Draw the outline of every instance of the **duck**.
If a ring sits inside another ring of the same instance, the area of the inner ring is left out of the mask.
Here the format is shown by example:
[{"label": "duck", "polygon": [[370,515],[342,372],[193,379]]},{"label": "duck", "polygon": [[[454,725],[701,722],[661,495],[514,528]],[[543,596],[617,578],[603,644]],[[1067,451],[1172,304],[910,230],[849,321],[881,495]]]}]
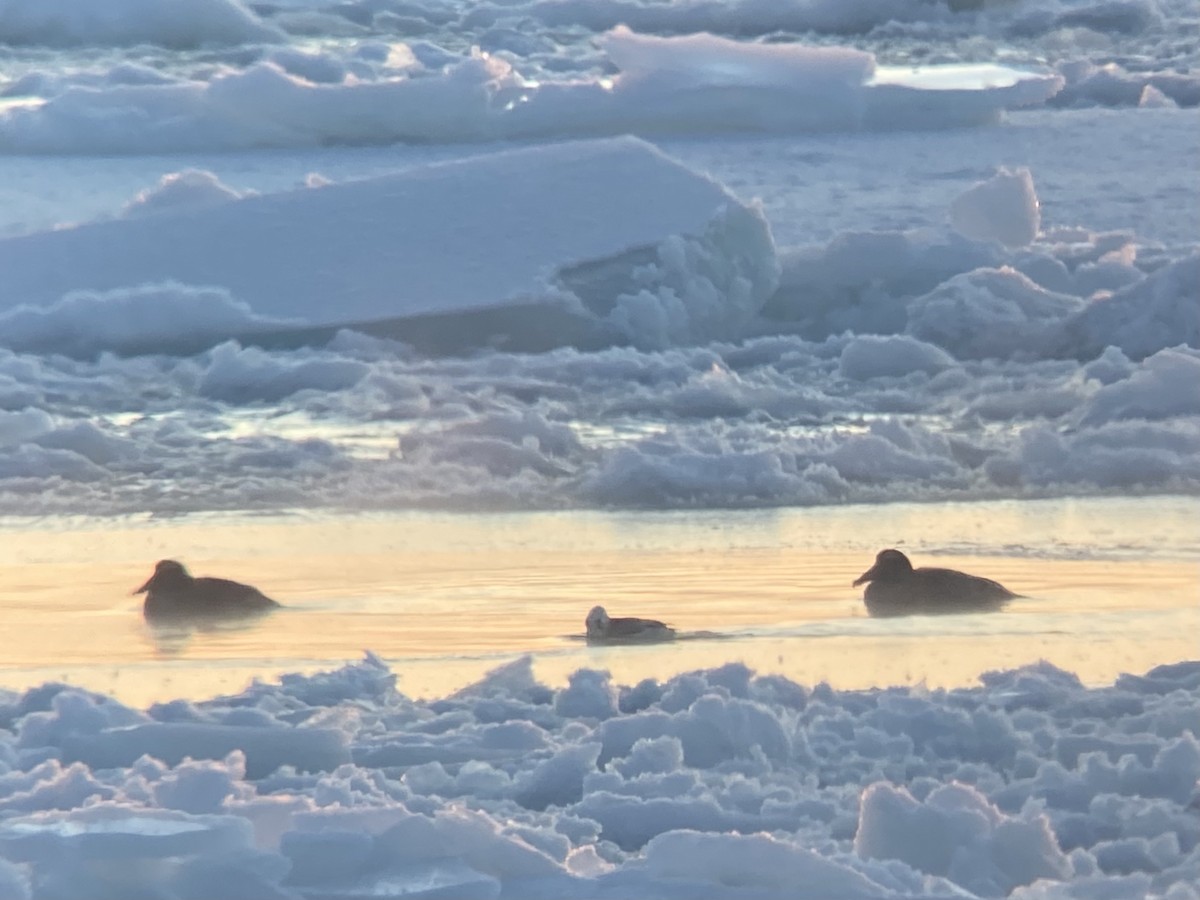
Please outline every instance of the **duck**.
[{"label": "duck", "polygon": [[657,620],[632,617],[611,618],[603,607],[598,605],[591,609],[585,620],[588,641],[628,642],[647,641],[647,642],[673,640],[676,633],[672,628]]},{"label": "duck", "polygon": [[179,561],[167,559],[157,562],[153,575],[133,593],[146,595],[142,614],[149,620],[200,618],[233,618],[259,614],[281,607],[279,603],[252,586],[223,578],[209,577],[193,577]]},{"label": "duck", "polygon": [[904,553],[895,549],[884,549],[877,554],[874,565],[851,583],[855,587],[867,583],[864,599],[869,615],[879,617],[919,614],[939,614],[996,611],[1018,595],[994,580],[950,569],[929,567],[915,568]]}]

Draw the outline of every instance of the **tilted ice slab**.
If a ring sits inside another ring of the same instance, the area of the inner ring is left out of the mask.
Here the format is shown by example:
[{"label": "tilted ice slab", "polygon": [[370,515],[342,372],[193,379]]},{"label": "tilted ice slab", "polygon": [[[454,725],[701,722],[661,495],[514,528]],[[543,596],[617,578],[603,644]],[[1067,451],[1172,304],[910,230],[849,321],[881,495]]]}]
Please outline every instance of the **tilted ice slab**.
[{"label": "tilted ice slab", "polygon": [[[768,227],[758,211],[742,204],[720,184],[679,164],[640,139],[619,138],[516,150],[418,168],[368,180],[210,202],[0,241],[0,344],[48,352],[165,349],[230,337],[351,326],[379,329],[405,322],[389,334],[433,347],[496,344],[512,349],[617,341],[652,346],[727,335],[756,312],[776,286],[777,264]],[[102,333],[107,337],[99,348],[80,337]]]}]

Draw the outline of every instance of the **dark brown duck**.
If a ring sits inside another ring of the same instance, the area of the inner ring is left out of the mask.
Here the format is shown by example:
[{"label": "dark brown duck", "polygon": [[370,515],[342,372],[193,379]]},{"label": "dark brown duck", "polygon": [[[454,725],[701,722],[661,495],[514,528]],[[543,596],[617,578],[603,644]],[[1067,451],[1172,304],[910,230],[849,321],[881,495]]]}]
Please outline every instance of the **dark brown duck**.
[{"label": "dark brown duck", "polygon": [[929,567],[914,568],[905,554],[895,549],[885,549],[878,554],[874,565],[853,582],[853,586],[869,583],[863,597],[869,614],[876,617],[922,614],[945,614],[999,610],[1008,601],[1019,596],[993,580],[950,569]]},{"label": "dark brown duck", "polygon": [[193,577],[182,564],[174,560],[163,560],[157,563],[154,573],[135,593],[146,593],[143,611],[145,618],[158,620],[192,618],[228,618],[258,614],[280,607],[278,603],[251,586],[227,579],[211,577]]}]

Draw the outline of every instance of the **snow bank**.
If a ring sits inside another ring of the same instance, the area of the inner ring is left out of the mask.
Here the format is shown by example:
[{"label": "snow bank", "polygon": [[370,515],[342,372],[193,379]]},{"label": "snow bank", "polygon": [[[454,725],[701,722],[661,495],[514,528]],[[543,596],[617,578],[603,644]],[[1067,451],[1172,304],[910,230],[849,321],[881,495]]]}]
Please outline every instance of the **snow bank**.
[{"label": "snow bank", "polygon": [[[940,36],[962,33],[1029,38],[1061,29],[1088,28],[1102,33],[1131,34],[1152,30],[1166,19],[1167,11],[1146,0],[1071,0],[1048,6],[961,0],[933,4],[920,0],[894,0],[886,5],[819,0],[790,4],[765,4],[751,0],[728,0],[719,4],[699,3],[632,3],[621,0],[508,0],[472,10],[465,23],[486,32],[529,21],[549,30],[574,26],[591,31],[603,31],[624,23],[638,30],[677,33],[706,30],[732,35],[769,36],[778,33],[875,36],[914,35],[920,38],[932,32]],[[437,21],[429,8],[409,3],[404,8],[409,15]],[[282,0],[284,8],[323,5],[319,0]],[[346,4],[364,17],[375,6],[367,0]]]},{"label": "snow bank", "polygon": [[841,335],[816,343],[789,335],[650,351],[629,347],[587,352],[566,348],[535,355],[492,353],[469,358],[419,358],[395,344],[345,332],[322,349],[274,350],[228,342],[193,356],[67,358],[0,353],[0,509],[14,515],[163,513],[232,509],[460,510],[749,508],[854,502],[937,501],[1158,492],[1192,494],[1200,489],[1200,422],[1193,389],[1197,348],[1169,347],[1136,362],[1114,347],[1084,366],[1071,359],[962,359],[909,335]]},{"label": "snow bank", "polygon": [[621,26],[604,35],[599,44],[616,76],[599,76],[593,67],[575,73],[523,72],[509,54],[471,53],[457,57],[431,56],[405,48],[386,48],[380,62],[363,53],[298,58],[281,52],[240,67],[228,66],[163,82],[96,77],[94,73],[40,80],[26,75],[14,89],[35,96],[0,110],[0,153],[128,154],[291,147],[575,138],[632,133],[647,136],[744,132],[790,133],[898,128],[945,128],[994,122],[1003,110],[1042,103],[1061,87],[1062,76],[993,67],[984,79],[972,68],[938,70],[876,69],[873,55],[858,50],[742,42],[707,34],[664,37],[637,34]]},{"label": "snow bank", "polygon": [[1099,233],[1061,227],[1040,235],[1040,204],[1029,170],[1002,171],[958,196],[949,208],[953,231],[846,232],[823,246],[793,248],[780,252],[780,285],[762,310],[773,321],[790,323],[809,339],[822,340],[845,331],[891,334],[903,332],[945,350],[956,359],[1069,357],[1089,361],[1111,346],[1138,360],[1177,344],[1200,347],[1200,259],[1195,254],[1145,265],[1139,261],[1139,243],[1125,232]]},{"label": "snow bank", "polygon": [[[359,181],[260,195],[234,190],[203,169],[184,170],[150,185],[117,218],[0,243],[0,401],[0,509],[20,514],[162,512],[240,508],[479,509],[748,507],[1200,491],[1200,424],[1187,382],[1200,341],[1196,248],[1156,246],[1132,233],[1041,223],[1033,173],[954,172],[956,184],[985,179],[958,204],[960,227],[969,211],[977,239],[950,226],[841,231],[825,244],[776,249],[761,209],[637,139],[621,138],[511,150]],[[660,86],[691,65],[737,88],[770,80],[800,60],[765,49],[724,73],[724,48],[706,38],[667,44],[661,72],[646,62],[657,44],[628,35],[640,77]],[[849,80],[866,59],[839,51],[837,65],[814,56],[816,70]],[[806,172],[771,154],[779,178],[804,195]],[[903,197],[879,218],[902,219]],[[724,165],[702,145],[694,158]],[[1038,113],[1035,133],[1058,114]]]},{"label": "snow bank", "polygon": [[864,335],[851,340],[842,351],[839,361],[839,370],[845,377],[860,380],[884,376],[902,376],[910,372],[935,373],[954,365],[954,359],[935,346],[904,336],[884,336]]},{"label": "snow bank", "polygon": [[1186,258],[1173,262],[1148,276],[1110,294],[1100,296],[1062,323],[1060,335],[1056,339],[1063,351],[1080,359],[1097,355],[1107,347],[1117,347],[1132,358],[1141,359],[1163,348],[1181,344],[1200,348],[1200,253]]},{"label": "snow bank", "polygon": [[102,7],[84,0],[7,0],[0,8],[0,44],[16,46],[31,44],[61,47],[80,45],[101,46],[130,46],[138,44],[154,44],[175,49],[283,40],[284,32],[260,20],[241,0],[173,0],[169,4],[156,0],[106,0]]},{"label": "snow bank", "polygon": [[999,269],[979,269],[950,279],[929,293],[910,302],[907,308],[907,330],[917,338],[949,349],[959,358],[1010,358],[1017,355],[1039,356],[1045,353],[1044,345],[1046,333],[1079,309],[1082,304],[1078,298],[1046,291],[1014,269],[1004,267]]},{"label": "snow bank", "polygon": [[983,896],[1007,896],[1014,887],[1042,879],[1062,881],[1070,878],[1072,866],[1058,844],[1046,818],[1038,814],[1023,819],[1000,814],[984,795],[966,784],[941,785],[929,793],[924,802],[915,800],[907,790],[878,782],[864,791],[862,802],[862,824],[855,838],[855,851],[867,858],[901,859],[920,871],[945,876],[958,873],[956,880]]},{"label": "snow bank", "polygon": [[1200,771],[1200,663],[1180,663],[1091,690],[1048,664],[984,676],[982,687],[930,692],[921,687],[844,692],[762,677],[736,664],[627,687],[612,686],[606,673],[581,671],[560,691],[537,685],[522,659],[453,696],[428,703],[398,694],[385,664],[372,657],[334,672],[255,685],[240,696],[132,710],[104,697],[55,684],[0,696],[0,887],[5,897],[248,896],[300,900],[369,896],[440,897],[763,897],[785,892],[799,898],[1187,897],[1200,876],[1200,830],[1192,813]]},{"label": "snow bank", "polygon": [[1058,66],[1065,79],[1062,91],[1049,101],[1056,107],[1079,107],[1096,106],[1119,107],[1194,107],[1200,104],[1200,78],[1193,72],[1164,70],[1154,71],[1129,71],[1116,62],[1093,63],[1087,60],[1071,60]]},{"label": "snow bank", "polygon": [[48,306],[20,305],[0,314],[0,344],[21,352],[60,353],[78,357],[93,356],[105,350],[127,353],[159,352],[166,348],[193,352],[212,345],[230,334],[250,333],[296,326],[300,321],[258,315],[222,288],[195,288],[165,281],[159,284],[100,292],[74,291]]},{"label": "snow bank", "polygon": [[[621,0],[509,0],[503,3],[463,4],[427,2],[383,3],[378,0],[275,0],[271,3],[201,2],[176,3],[194,33],[216,29],[230,18],[244,18],[301,35],[343,36],[436,34],[445,28],[460,31],[480,45],[517,51],[543,47],[546,38],[530,31],[592,35],[626,24],[639,31],[675,34],[709,31],[731,36],[764,37],[782,33],[848,36],[935,36],[945,41],[963,33],[1028,42],[1080,30],[1126,38],[1146,33],[1154,36],[1180,7],[1141,0],[1075,0],[1045,6],[963,0],[934,4],[921,0],[899,0],[883,5],[814,0],[800,4],[763,4],[754,0],[729,0],[720,4],[632,2]],[[145,2],[113,3],[113,13],[100,19],[84,0],[60,0],[52,6],[32,0],[10,0],[7,42],[126,44],[139,16],[149,20],[136,32],[141,41],[170,46],[185,30],[158,17]],[[95,20],[107,27],[90,33],[86,26]]]}]

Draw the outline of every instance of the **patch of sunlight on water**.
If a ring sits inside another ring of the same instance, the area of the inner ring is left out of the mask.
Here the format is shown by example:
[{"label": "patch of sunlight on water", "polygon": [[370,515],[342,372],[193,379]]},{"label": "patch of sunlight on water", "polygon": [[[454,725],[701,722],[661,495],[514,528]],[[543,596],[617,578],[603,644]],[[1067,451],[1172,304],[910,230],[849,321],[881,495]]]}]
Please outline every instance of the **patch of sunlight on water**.
[{"label": "patch of sunlight on water", "polygon": [[[332,668],[373,651],[391,663],[401,691],[417,697],[444,696],[521,654],[531,653],[539,678],[560,685],[578,667],[607,668],[619,684],[737,661],[811,685],[824,680],[842,689],[923,682],[930,686],[972,685],[981,672],[1048,660],[1091,683],[1200,655],[1199,500],[1156,498],[1149,500],[1052,501],[684,513],[552,513],[467,516],[419,514],[356,516],[199,516],[170,520],[4,520],[0,532],[8,551],[0,567],[0,630],[5,636],[0,687],[19,688],[57,679],[113,694],[131,704],[240,691],[250,679]],[[901,546],[920,564],[956,567],[997,579],[1025,596],[1000,614],[869,620],[852,582],[883,546]],[[219,575],[254,584],[288,607],[253,623],[199,631],[155,632],[142,621],[137,588],[160,558],[179,558],[196,574]],[[710,637],[651,646],[593,647],[581,640],[583,616],[597,602],[614,614],[664,618],[687,636],[710,632]]]}]

